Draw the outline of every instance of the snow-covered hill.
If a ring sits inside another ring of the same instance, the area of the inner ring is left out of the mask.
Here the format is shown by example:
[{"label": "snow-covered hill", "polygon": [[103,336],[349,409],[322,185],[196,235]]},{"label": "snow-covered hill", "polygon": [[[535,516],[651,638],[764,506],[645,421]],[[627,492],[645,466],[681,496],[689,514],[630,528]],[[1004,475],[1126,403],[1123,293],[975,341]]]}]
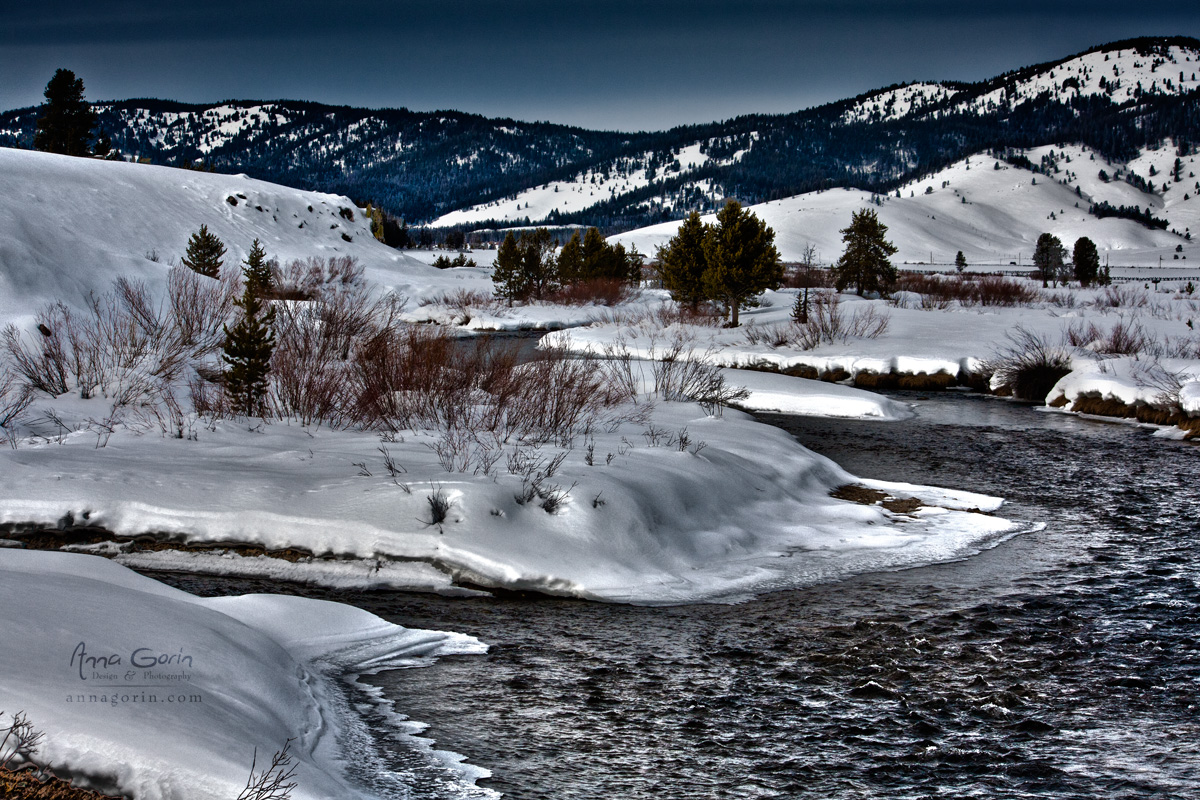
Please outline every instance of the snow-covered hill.
[{"label": "snow-covered hill", "polygon": [[1152,52],[1118,43],[1056,62],[1015,71],[982,84],[915,82],[868,93],[852,103],[840,117],[844,123],[867,123],[916,118],[950,112],[986,113],[1046,96],[1066,102],[1076,97],[1104,96],[1116,104],[1133,101],[1145,96],[1179,96],[1200,87],[1200,52],[1193,47],[1176,44],[1157,48]]},{"label": "snow-covered hill", "polygon": [[[315,257],[352,256],[367,268],[368,278],[408,295],[440,286],[461,286],[467,270],[449,276],[378,242],[371,234],[369,219],[346,197],[298,190],[248,178],[128,163],[76,158],[0,147],[0,321],[29,318],[43,302],[58,300],[77,306],[92,292],[104,292],[118,276],[143,280],[153,287],[163,284],[169,264],[183,255],[189,236],[204,224],[226,244],[225,269],[237,268],[255,238],[280,262]],[[483,275],[472,274],[477,281],[487,281]]]},{"label": "snow-covered hill", "polygon": [[[840,189],[809,193],[753,206],[752,210],[776,231],[776,243],[785,261],[801,261],[805,245],[814,245],[823,263],[834,261],[843,249],[840,232],[848,223],[853,212],[864,207],[874,208],[888,228],[889,239],[900,249],[893,262],[950,264],[960,249],[971,265],[1005,266],[1028,263],[1038,236],[1045,231],[1057,235],[1069,249],[1078,237],[1089,236],[1112,265],[1158,266],[1160,255],[1165,265],[1180,266],[1190,257],[1200,272],[1200,247],[1184,236],[1200,229],[1200,191],[1195,190],[1195,156],[1181,157],[1181,181],[1175,184],[1170,176],[1177,154],[1172,145],[1144,153],[1128,165],[1112,164],[1083,146],[1035,148],[1025,155],[1048,174],[1036,173],[983,154],[974,155],[921,180],[910,182],[886,197],[859,190]],[[1128,219],[1095,217],[1087,209],[1100,200],[1115,206],[1137,206],[1169,221],[1169,230],[1152,229]],[[621,234],[611,238],[651,254],[674,234],[679,222],[670,222]],[[1115,176],[1133,173],[1146,178],[1153,163],[1157,189],[1165,177],[1171,188],[1165,193],[1144,191]]]}]

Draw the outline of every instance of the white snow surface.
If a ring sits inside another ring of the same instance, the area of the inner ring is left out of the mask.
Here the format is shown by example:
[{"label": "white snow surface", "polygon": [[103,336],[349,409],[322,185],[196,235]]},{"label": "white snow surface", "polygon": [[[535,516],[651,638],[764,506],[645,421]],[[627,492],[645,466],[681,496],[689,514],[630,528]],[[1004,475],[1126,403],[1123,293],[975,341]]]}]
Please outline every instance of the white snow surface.
[{"label": "white snow surface", "polygon": [[[117,278],[139,279],[155,289],[164,285],[169,264],[183,256],[189,238],[203,223],[227,245],[223,270],[238,269],[256,237],[270,256],[281,260],[354,256],[366,269],[366,277],[378,285],[415,299],[461,288],[491,290],[486,270],[437,270],[373,239],[366,216],[346,197],[292,189],[238,175],[224,175],[130,163],[78,158],[0,147],[0,321],[28,323],[38,305],[56,299],[76,307],[85,303],[89,293],[103,294]],[[353,221],[342,216],[342,208],[353,214]]]},{"label": "white snow surface", "polygon": [[737,406],[750,410],[779,412],[822,417],[862,419],[897,420],[912,416],[911,410],[903,404],[874,393],[847,386],[779,374],[735,369],[723,369],[722,373],[728,385],[747,389],[750,393],[747,398],[737,401]]},{"label": "white snow surface", "polygon": [[[117,790],[139,800],[229,800],[243,788],[256,749],[259,769],[289,739],[297,766],[295,798],[366,798],[394,796],[356,783],[349,774],[354,760],[370,758],[352,747],[366,733],[343,682],[365,673],[426,665],[439,655],[482,653],[487,648],[474,638],[459,634],[405,629],[348,605],[288,596],[258,595],[204,599],[168,587],[100,557],[0,548],[0,708],[9,714],[23,710],[46,738],[37,758],[101,788]],[[484,771],[450,769],[451,756],[441,757],[408,733],[418,728],[411,724],[398,733],[462,796],[495,796],[472,785]],[[374,783],[402,786],[406,777],[381,769]]]}]

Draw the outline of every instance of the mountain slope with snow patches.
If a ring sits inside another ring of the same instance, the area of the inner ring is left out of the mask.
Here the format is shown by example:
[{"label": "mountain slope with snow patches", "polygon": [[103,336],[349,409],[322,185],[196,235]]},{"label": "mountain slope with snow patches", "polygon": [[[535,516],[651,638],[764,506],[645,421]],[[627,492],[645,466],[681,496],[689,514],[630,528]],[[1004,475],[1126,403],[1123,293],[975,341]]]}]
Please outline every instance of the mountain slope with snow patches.
[{"label": "mountain slope with snow patches", "polygon": [[[1045,171],[1035,172],[979,153],[931,175],[898,187],[899,197],[843,188],[804,194],[750,207],[776,231],[776,245],[785,261],[800,261],[806,244],[816,246],[822,264],[836,260],[843,248],[840,231],[859,208],[873,208],[888,228],[888,237],[899,249],[892,263],[952,265],[957,251],[963,250],[969,265],[999,267],[1028,265],[1038,236],[1045,231],[1057,235],[1069,249],[1080,236],[1090,237],[1113,266],[1158,265],[1160,256],[1173,266],[1184,266],[1189,255],[1200,271],[1200,249],[1185,234],[1200,230],[1200,192],[1190,189],[1195,177],[1173,185],[1165,199],[1160,193],[1148,192],[1112,176],[1159,162],[1156,172],[1162,175],[1176,157],[1173,146],[1146,152],[1130,165],[1113,164],[1085,147],[1075,146],[1062,148],[1044,147],[1027,151],[1027,157]],[[1100,218],[1088,212],[1091,204],[1103,201],[1115,206],[1138,206],[1169,222],[1168,230],[1151,229],[1135,221],[1114,217]],[[668,222],[610,237],[648,254],[667,242],[680,223]],[[1195,155],[1181,158],[1184,177],[1195,168]],[[1099,177],[1102,170],[1110,177],[1106,182]]]}]

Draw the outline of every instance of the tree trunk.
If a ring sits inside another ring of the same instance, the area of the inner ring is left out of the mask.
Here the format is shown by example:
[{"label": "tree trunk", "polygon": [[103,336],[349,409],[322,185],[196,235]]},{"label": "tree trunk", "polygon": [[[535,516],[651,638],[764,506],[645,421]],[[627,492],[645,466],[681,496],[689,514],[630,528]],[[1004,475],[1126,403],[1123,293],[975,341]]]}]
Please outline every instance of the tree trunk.
[{"label": "tree trunk", "polygon": [[731,327],[734,328],[738,327],[739,323],[739,307],[737,302],[733,301],[731,304]]}]

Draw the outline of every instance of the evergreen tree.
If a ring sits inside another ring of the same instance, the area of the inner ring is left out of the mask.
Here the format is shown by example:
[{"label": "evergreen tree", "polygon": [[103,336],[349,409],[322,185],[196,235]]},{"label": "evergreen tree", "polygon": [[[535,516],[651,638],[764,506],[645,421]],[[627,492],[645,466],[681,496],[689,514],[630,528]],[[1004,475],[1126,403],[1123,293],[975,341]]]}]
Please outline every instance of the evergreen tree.
[{"label": "evergreen tree", "polygon": [[1099,277],[1100,264],[1098,251],[1094,242],[1089,237],[1081,237],[1074,243],[1073,254],[1073,268],[1075,277],[1084,288],[1088,286]]},{"label": "evergreen tree", "polygon": [[244,263],[243,272],[245,279],[245,290],[265,298],[271,294],[273,282],[271,264],[267,261],[266,254],[258,239],[255,239]]},{"label": "evergreen tree", "polygon": [[961,273],[967,268],[967,262],[964,254],[962,251],[958,251],[955,258],[955,265],[958,272]]},{"label": "evergreen tree", "polygon": [[536,299],[540,300],[556,291],[560,286],[557,269],[557,262],[553,255],[554,241],[548,229],[538,227],[535,231],[522,233],[518,243],[521,253],[521,266],[527,291]]},{"label": "evergreen tree", "polygon": [[565,284],[574,284],[582,279],[583,265],[583,252],[579,234],[576,230],[572,236],[560,250],[557,261],[557,269],[560,280]]},{"label": "evergreen tree", "polygon": [[586,231],[583,241],[581,254],[582,262],[580,278],[586,280],[604,277],[612,277],[604,273],[611,271],[611,254],[610,249],[599,230],[593,226]]},{"label": "evergreen tree", "polygon": [[217,236],[209,232],[206,225],[202,225],[198,232],[192,235],[188,242],[185,255],[181,260],[183,265],[202,275],[213,278],[219,278],[220,269],[223,264],[221,257],[226,253],[226,248]]},{"label": "evergreen tree", "polygon": [[705,236],[703,248],[707,267],[702,275],[706,295],[724,303],[730,310],[730,328],[739,326],[739,308],[768,288],[777,288],[783,280],[783,267],[774,244],[774,231],[751,212],[743,209],[739,202],[730,200],[717,215],[716,223]]},{"label": "evergreen tree", "polygon": [[1060,240],[1055,236],[1049,233],[1042,233],[1038,238],[1033,256],[1033,262],[1035,269],[1035,276],[1041,279],[1044,287],[1048,286],[1050,281],[1057,282],[1062,274],[1065,250]]},{"label": "evergreen tree", "polygon": [[864,208],[853,214],[850,225],[841,231],[846,248],[839,260],[831,269],[837,290],[841,291],[853,283],[860,296],[867,292],[889,293],[897,278],[896,268],[891,264],[889,257],[897,252],[897,248],[885,238],[888,227],[879,222],[875,211]]},{"label": "evergreen tree", "polygon": [[528,293],[528,288],[522,268],[522,254],[514,235],[510,230],[498,250],[494,263],[492,276],[496,295],[507,300],[510,307],[514,300],[524,299]]},{"label": "evergreen tree", "polygon": [[[92,131],[97,122],[97,117],[91,106],[84,98],[83,82],[70,70],[58,69],[47,85],[44,94],[46,101],[38,118],[34,144],[36,150],[73,156],[87,156],[93,154],[89,144],[92,138]],[[106,152],[107,147],[103,145],[99,149]]]},{"label": "evergreen tree", "polygon": [[675,301],[695,307],[702,301],[708,299],[703,280],[707,264],[704,248],[704,241],[708,226],[702,223],[699,212],[693,211],[680,226],[675,236],[670,239],[665,247],[657,248],[658,271],[664,288],[668,290]]},{"label": "evergreen tree", "polygon": [[225,325],[225,342],[223,348],[223,359],[227,367],[224,374],[225,389],[234,413],[247,416],[265,413],[271,357],[275,347],[275,336],[273,328],[275,309],[265,305],[262,297],[252,289],[249,279],[242,297],[234,302],[242,310],[242,315],[232,329]]}]

